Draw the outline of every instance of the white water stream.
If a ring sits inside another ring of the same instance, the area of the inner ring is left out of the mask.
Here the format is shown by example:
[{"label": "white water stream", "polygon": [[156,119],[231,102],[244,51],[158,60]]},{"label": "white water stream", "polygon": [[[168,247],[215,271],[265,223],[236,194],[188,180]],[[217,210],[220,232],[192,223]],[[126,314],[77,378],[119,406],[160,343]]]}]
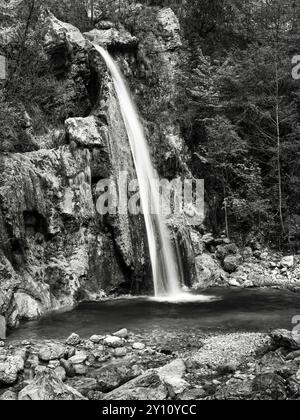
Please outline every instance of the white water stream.
[{"label": "white water stream", "polygon": [[154,287],[156,297],[166,297],[175,299],[182,295],[181,285],[181,281],[179,273],[179,263],[176,259],[165,221],[160,211],[160,199],[158,194],[153,191],[153,182],[156,178],[143,128],[129,90],[120,69],[107,50],[97,45],[93,44],[94,48],[99,52],[105,61],[110,71],[119,102],[129,141],[138,179],[141,202],[146,228],[153,275]]}]

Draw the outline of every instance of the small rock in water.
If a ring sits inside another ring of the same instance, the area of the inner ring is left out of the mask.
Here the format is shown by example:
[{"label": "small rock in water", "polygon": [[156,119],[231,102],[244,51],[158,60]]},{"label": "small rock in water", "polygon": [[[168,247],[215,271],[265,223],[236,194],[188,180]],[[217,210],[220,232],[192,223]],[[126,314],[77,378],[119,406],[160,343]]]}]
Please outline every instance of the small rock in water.
[{"label": "small rock in water", "polygon": [[139,342],[135,342],[132,346],[133,349],[136,350],[141,350],[145,349],[146,345],[145,347],[145,344]]},{"label": "small rock in water", "polygon": [[87,359],[87,357],[88,357],[86,353],[81,351],[77,351],[75,355],[70,358],[69,360],[73,365],[80,364],[84,363]]},{"label": "small rock in water", "polygon": [[98,344],[103,340],[103,336],[98,335],[94,335],[90,337],[90,341],[96,344]]},{"label": "small rock in water", "polygon": [[120,338],[127,339],[129,334],[128,335],[128,330],[125,328],[122,329],[114,333],[113,335]]},{"label": "small rock in water", "polygon": [[5,345],[6,344],[2,341],[0,341],[0,347],[4,347]]},{"label": "small rock in water", "polygon": [[78,334],[74,333],[72,333],[68,338],[66,341],[66,343],[67,345],[76,346],[80,344],[81,342],[81,340]]},{"label": "small rock in water", "polygon": [[127,355],[127,349],[124,347],[119,347],[121,348],[116,348],[114,351],[114,356],[117,357],[123,357]]},{"label": "small rock in water", "polygon": [[122,338],[114,336],[107,336],[104,340],[104,344],[108,346],[109,347],[116,348],[125,346],[124,345],[124,340]]}]

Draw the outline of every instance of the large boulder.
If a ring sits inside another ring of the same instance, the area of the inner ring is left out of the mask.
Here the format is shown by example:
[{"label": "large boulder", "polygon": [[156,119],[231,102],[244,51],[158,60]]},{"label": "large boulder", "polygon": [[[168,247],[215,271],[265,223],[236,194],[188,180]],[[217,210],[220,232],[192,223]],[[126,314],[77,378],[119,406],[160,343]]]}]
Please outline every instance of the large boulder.
[{"label": "large boulder", "polygon": [[78,28],[68,23],[58,20],[51,12],[47,11],[45,14],[44,24],[45,28],[44,37],[44,43],[46,50],[51,52],[56,50],[57,46],[66,44],[66,41],[70,45],[77,48],[82,49],[86,47],[86,41],[84,37],[81,33]]},{"label": "large boulder", "polygon": [[111,391],[119,387],[125,383],[137,377],[142,374],[141,369],[130,360],[128,361],[125,360],[119,363],[114,362],[93,371],[91,376],[97,380],[98,388],[100,391],[107,392]]},{"label": "large boulder", "polygon": [[34,380],[19,393],[18,398],[20,400],[50,400],[54,401],[61,400],[86,400],[78,391],[71,387],[65,384],[59,379],[55,373],[49,370],[43,370],[45,371],[38,372]]},{"label": "large boulder", "polygon": [[189,383],[183,379],[183,378],[186,373],[186,367],[184,361],[180,359],[177,359],[161,368],[158,371],[160,377],[167,388],[170,396],[173,398],[182,393],[189,387]]},{"label": "large boulder", "polygon": [[233,273],[233,272],[237,271],[238,267],[241,265],[242,261],[242,257],[239,255],[229,255],[224,259],[223,266],[224,270],[229,273]]},{"label": "large boulder", "polygon": [[103,400],[166,400],[168,393],[167,388],[163,382],[157,371],[151,370],[138,377],[130,381],[118,388],[103,396]]},{"label": "large boulder", "polygon": [[196,257],[196,268],[197,278],[193,288],[198,289],[196,288],[208,287],[213,285],[221,278],[224,273],[222,269],[216,260],[209,254],[205,253]]},{"label": "large boulder", "polygon": [[17,381],[19,372],[23,371],[24,369],[24,359],[25,357],[24,352],[17,352],[13,355],[9,355],[3,359],[5,360],[0,362],[0,387],[9,385],[13,384]]}]

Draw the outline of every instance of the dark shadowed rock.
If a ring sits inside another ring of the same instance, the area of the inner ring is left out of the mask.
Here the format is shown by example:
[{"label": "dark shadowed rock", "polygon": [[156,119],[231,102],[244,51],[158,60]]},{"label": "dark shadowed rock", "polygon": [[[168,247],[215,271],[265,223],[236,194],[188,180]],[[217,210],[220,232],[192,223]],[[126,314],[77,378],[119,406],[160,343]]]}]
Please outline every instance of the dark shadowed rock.
[{"label": "dark shadowed rock", "polygon": [[241,264],[242,262],[242,257],[239,255],[229,255],[224,259],[223,266],[225,271],[229,273],[232,273],[236,271]]},{"label": "dark shadowed rock", "polygon": [[253,393],[252,388],[252,382],[249,380],[242,380],[233,378],[228,381],[228,383],[220,388],[215,395],[216,400],[240,400],[249,399]]},{"label": "dark shadowed rock", "polygon": [[144,374],[128,382],[122,386],[107,394],[103,398],[103,400],[164,400],[167,398],[168,392],[166,387],[163,383],[159,375],[156,371],[149,371]]},{"label": "dark shadowed rock", "polygon": [[66,375],[69,377],[74,377],[76,374],[73,364],[69,361],[64,359],[61,359],[60,362],[61,366],[63,367],[66,372]]},{"label": "dark shadowed rock", "polygon": [[272,373],[265,373],[267,374],[258,375],[254,380],[252,385],[252,389],[255,394],[255,399],[268,400],[285,400],[287,396],[285,386],[285,380],[280,376],[276,374]]},{"label": "dark shadowed rock", "polygon": [[283,347],[289,350],[299,350],[300,348],[300,342],[297,342],[292,332],[287,330],[279,329],[278,330],[274,330],[270,335],[273,342],[276,347]]},{"label": "dark shadowed rock", "polygon": [[74,388],[75,389],[81,394],[85,396],[87,396],[91,391],[95,391],[99,389],[97,381],[95,378],[83,377],[79,378],[75,378],[68,380],[67,384]]},{"label": "dark shadowed rock", "polygon": [[119,363],[111,363],[103,367],[92,372],[91,376],[97,380],[99,390],[105,392],[111,391],[125,383],[138,376],[141,375],[142,371],[139,367],[132,363],[130,359],[127,361],[125,360]]}]

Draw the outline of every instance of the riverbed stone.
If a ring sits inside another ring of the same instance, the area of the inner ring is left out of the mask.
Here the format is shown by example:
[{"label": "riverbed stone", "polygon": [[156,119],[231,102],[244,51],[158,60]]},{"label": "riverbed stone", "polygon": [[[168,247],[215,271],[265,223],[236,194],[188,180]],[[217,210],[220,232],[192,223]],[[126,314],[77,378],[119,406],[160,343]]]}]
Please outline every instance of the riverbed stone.
[{"label": "riverbed stone", "polygon": [[13,384],[17,381],[18,375],[18,370],[14,364],[8,361],[6,362],[1,362],[0,365],[0,385],[9,385]]},{"label": "riverbed stone", "polygon": [[286,268],[292,268],[295,264],[295,260],[294,256],[285,256],[287,257],[283,257],[280,263],[281,267]]},{"label": "riverbed stone", "polygon": [[65,369],[61,366],[59,366],[54,369],[54,373],[58,376],[58,378],[64,382],[66,379],[66,375],[67,377]]},{"label": "riverbed stone", "polygon": [[75,389],[63,383],[54,372],[50,370],[47,370],[42,372],[37,373],[35,379],[20,392],[18,396],[19,400],[51,400],[55,401],[60,400],[84,400],[85,398]]},{"label": "riverbed stone", "polygon": [[74,367],[75,374],[78,375],[82,376],[87,374],[88,371],[88,367],[86,365],[82,364],[75,364]]},{"label": "riverbed stone", "polygon": [[139,342],[135,342],[134,344],[133,342],[132,348],[135,350],[144,350],[146,346],[145,345],[145,344]]},{"label": "riverbed stone", "polygon": [[296,360],[294,359],[300,358],[300,350],[296,350],[298,351],[294,351],[290,353],[286,356],[286,360],[289,361]]},{"label": "riverbed stone", "polygon": [[90,337],[90,341],[95,344],[99,344],[103,339],[104,337],[100,335],[93,335]]},{"label": "riverbed stone", "polygon": [[63,358],[65,354],[65,348],[62,344],[51,343],[51,344],[43,346],[39,351],[38,355],[40,360],[46,362],[48,362],[54,360]]},{"label": "riverbed stone", "polygon": [[287,396],[285,388],[285,383],[284,379],[280,376],[276,374],[272,373],[265,374],[259,375],[254,379],[252,386],[253,391],[260,400],[285,400]]},{"label": "riverbed stone", "polygon": [[74,366],[69,360],[61,359],[60,361],[61,365],[64,369],[66,371],[66,375],[69,377],[74,377],[76,374],[74,367]]},{"label": "riverbed stone", "polygon": [[106,337],[105,337],[104,341],[103,341],[106,346],[114,348],[123,347],[124,345],[125,344],[123,339],[119,337],[113,336],[108,336]]},{"label": "riverbed stone", "polygon": [[16,393],[13,391],[9,390],[5,392],[0,396],[0,400],[3,401],[13,401],[17,400],[17,393]]},{"label": "riverbed stone", "polygon": [[167,398],[168,392],[166,387],[162,381],[158,373],[154,369],[146,372],[142,375],[130,381],[116,389],[108,393],[103,396],[103,400],[164,400]]},{"label": "riverbed stone", "polygon": [[242,257],[239,255],[229,255],[225,257],[223,264],[224,270],[229,273],[232,273],[236,271],[241,264],[242,262]]},{"label": "riverbed stone", "polygon": [[122,347],[114,349],[114,353],[113,353],[115,357],[125,357],[127,355],[127,351],[126,347]]},{"label": "riverbed stone", "polygon": [[225,385],[220,387],[214,396],[215,400],[238,400],[249,399],[253,393],[252,386],[252,381],[248,379],[247,380],[243,380],[236,378],[231,378]]},{"label": "riverbed stone", "polygon": [[214,369],[219,369],[232,363],[236,366],[240,365],[244,362],[249,362],[257,355],[264,354],[271,346],[272,342],[270,338],[267,334],[255,333],[234,333],[230,334],[219,335],[215,337],[208,338],[203,341],[203,347],[191,357],[186,360],[190,366],[197,366],[199,369],[203,369],[207,366]]},{"label": "riverbed stone", "polygon": [[66,344],[72,346],[76,346],[80,344],[81,343],[81,339],[79,335],[75,333],[73,333],[67,338],[66,343]]},{"label": "riverbed stone", "polygon": [[127,339],[129,334],[128,335],[128,330],[125,328],[122,329],[118,331],[113,334],[115,336],[123,339]]},{"label": "riverbed stone", "polygon": [[68,385],[72,386],[75,389],[81,394],[84,396],[88,396],[89,392],[94,391],[98,389],[98,384],[96,378],[84,377],[77,378],[79,377],[72,379],[68,379]]},{"label": "riverbed stone", "polygon": [[0,385],[10,385],[16,382],[18,377],[18,373],[24,371],[26,350],[21,349],[17,349],[11,354],[2,356],[0,363]]},{"label": "riverbed stone", "polygon": [[273,331],[270,335],[273,342],[276,347],[283,347],[289,350],[300,350],[300,342],[296,341],[292,332],[287,330],[282,329],[278,329]]},{"label": "riverbed stone", "polygon": [[92,377],[96,378],[98,385],[99,390],[103,392],[108,392],[114,389],[136,377],[142,374],[142,370],[138,366],[134,364],[134,359],[128,359],[130,360],[119,362],[112,362],[107,365],[93,371],[91,375]]},{"label": "riverbed stone", "polygon": [[80,351],[76,351],[75,355],[70,358],[69,360],[73,365],[85,363],[84,362],[87,360],[88,356],[86,352]]},{"label": "riverbed stone", "polygon": [[181,358],[177,360],[175,360],[163,367],[158,370],[160,377],[167,388],[171,398],[174,398],[176,395],[181,394],[189,387],[189,383],[183,379],[186,372],[186,367],[184,362]]}]

